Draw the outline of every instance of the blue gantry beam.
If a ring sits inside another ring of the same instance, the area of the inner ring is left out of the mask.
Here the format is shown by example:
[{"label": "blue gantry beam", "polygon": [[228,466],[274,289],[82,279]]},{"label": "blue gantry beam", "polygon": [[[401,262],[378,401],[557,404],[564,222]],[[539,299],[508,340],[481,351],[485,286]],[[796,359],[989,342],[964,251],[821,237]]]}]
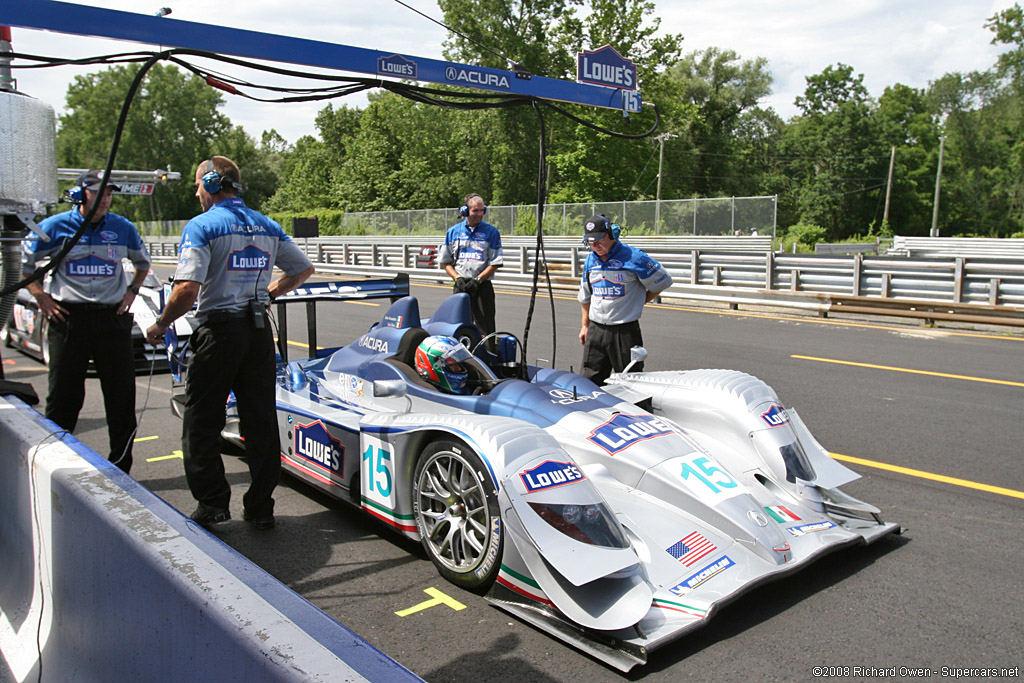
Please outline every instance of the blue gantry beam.
[{"label": "blue gantry beam", "polygon": [[128,41],[153,45],[203,50],[220,54],[358,73],[452,85],[614,109],[639,110],[640,104],[638,93],[612,88],[538,76],[520,78],[513,72],[291,37],[87,6],[51,0],[4,0],[0,5],[0,25]]}]

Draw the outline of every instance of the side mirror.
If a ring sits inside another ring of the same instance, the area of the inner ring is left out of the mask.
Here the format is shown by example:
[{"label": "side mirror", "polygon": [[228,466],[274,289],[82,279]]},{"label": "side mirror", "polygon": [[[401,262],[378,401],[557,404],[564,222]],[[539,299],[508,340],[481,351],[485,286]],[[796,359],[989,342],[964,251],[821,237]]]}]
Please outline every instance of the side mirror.
[{"label": "side mirror", "polygon": [[404,380],[399,379],[395,380],[374,380],[372,387],[372,393],[375,398],[398,398],[406,396],[407,390],[407,385]]},{"label": "side mirror", "polygon": [[624,370],[622,374],[628,373],[635,364],[645,361],[648,356],[648,351],[643,347],[635,346],[630,349],[630,357],[631,361]]}]

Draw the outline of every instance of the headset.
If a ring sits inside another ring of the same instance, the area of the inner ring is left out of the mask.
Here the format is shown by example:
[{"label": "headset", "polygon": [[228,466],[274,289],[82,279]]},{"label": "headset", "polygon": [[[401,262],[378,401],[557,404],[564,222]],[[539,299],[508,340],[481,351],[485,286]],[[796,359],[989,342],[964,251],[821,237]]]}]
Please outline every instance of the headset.
[{"label": "headset", "polygon": [[[471,199],[476,198],[483,199],[477,194],[470,194],[466,196],[464,205],[461,206],[459,210],[459,215],[464,218],[469,216],[469,209],[468,204]],[[485,203],[484,208],[484,215],[486,215],[488,208]]]},{"label": "headset", "polygon": [[85,202],[85,193],[84,188],[80,185],[76,185],[65,191],[65,197],[67,201],[75,205],[79,205]]},{"label": "headset", "polygon": [[214,195],[218,193],[225,187],[234,189],[240,193],[245,191],[245,186],[235,182],[231,178],[222,176],[215,168],[212,159],[206,160],[206,171],[201,178],[203,189],[209,194]]}]

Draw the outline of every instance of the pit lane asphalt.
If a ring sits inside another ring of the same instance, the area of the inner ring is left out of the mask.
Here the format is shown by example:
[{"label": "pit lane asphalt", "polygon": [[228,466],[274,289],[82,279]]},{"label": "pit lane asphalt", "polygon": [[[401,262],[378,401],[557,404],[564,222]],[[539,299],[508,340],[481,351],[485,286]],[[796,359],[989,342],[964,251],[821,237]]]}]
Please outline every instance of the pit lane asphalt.
[{"label": "pit lane asphalt", "polygon": [[[843,489],[881,508],[885,519],[903,523],[906,534],[829,556],[796,575],[753,591],[720,611],[706,627],[652,654],[650,663],[624,676],[443,581],[419,548],[353,508],[336,502],[286,475],[277,494],[277,529],[258,533],[240,520],[240,500],[249,476],[239,458],[224,457],[233,487],[233,520],[217,529],[217,536],[353,630],[427,680],[438,681],[814,680],[814,667],[849,667],[850,679],[869,680],[870,668],[929,667],[938,679],[941,667],[1011,667],[1024,665],[1020,644],[1024,626],[1022,558],[1024,403],[1024,338],[1018,335],[918,327],[869,321],[822,321],[814,318],[700,310],[682,302],[647,308],[642,322],[651,370],[720,367],[746,371],[771,383],[787,406],[795,406],[819,441],[834,453],[1008,489],[1008,495],[857,464],[848,465],[864,477]],[[182,476],[179,423],[169,409],[169,375],[138,376],[138,409],[144,405],[132,476],[186,514],[195,507]],[[386,303],[361,302],[319,308],[320,345],[349,342],[385,313]],[[569,297],[557,299],[557,367],[579,366],[579,305]],[[76,436],[102,454],[108,452],[101,397],[97,381],[91,378]],[[29,382],[45,397],[45,367],[11,349],[2,350],[6,379]],[[527,357],[552,359],[551,312],[543,299],[535,309]],[[522,334],[529,299],[524,294],[498,292],[498,327]],[[446,287],[413,286],[424,317],[450,292]],[[461,611],[441,603],[400,618],[395,613],[430,600],[429,587],[466,606]],[[290,339],[302,342],[305,328],[299,316],[289,318]],[[831,362],[827,359],[941,374],[922,374]],[[293,344],[294,357],[305,351]]]}]

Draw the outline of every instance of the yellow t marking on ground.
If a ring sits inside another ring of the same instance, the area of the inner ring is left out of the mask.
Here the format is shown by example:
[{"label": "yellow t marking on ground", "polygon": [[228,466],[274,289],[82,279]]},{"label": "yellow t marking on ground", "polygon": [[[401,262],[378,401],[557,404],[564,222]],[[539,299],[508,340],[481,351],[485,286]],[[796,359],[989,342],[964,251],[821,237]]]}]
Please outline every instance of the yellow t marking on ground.
[{"label": "yellow t marking on ground", "polygon": [[799,355],[791,355],[792,358],[860,367],[940,377],[996,384],[1019,387],[1024,387],[1024,383],[1019,382],[943,373],[903,368],[848,361],[807,356]]},{"label": "yellow t marking on ground", "polygon": [[146,459],[146,462],[155,462],[172,459],[183,459],[183,450],[176,450],[170,455],[162,456],[151,458]]},{"label": "yellow t marking on ground", "polygon": [[395,612],[396,615],[403,617],[434,606],[442,604],[446,605],[456,611],[464,610],[466,606],[436,589],[431,587],[423,590],[433,599],[425,601],[407,609]]},{"label": "yellow t marking on ground", "polygon": [[137,443],[146,441],[159,439],[158,435],[149,436],[136,438],[133,441]]},{"label": "yellow t marking on ground", "polygon": [[898,466],[836,453],[829,453],[834,459],[916,477],[997,494],[1024,499],[1024,492],[970,481],[952,477],[930,473],[925,471]]}]

